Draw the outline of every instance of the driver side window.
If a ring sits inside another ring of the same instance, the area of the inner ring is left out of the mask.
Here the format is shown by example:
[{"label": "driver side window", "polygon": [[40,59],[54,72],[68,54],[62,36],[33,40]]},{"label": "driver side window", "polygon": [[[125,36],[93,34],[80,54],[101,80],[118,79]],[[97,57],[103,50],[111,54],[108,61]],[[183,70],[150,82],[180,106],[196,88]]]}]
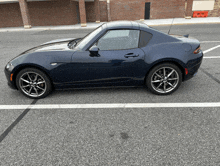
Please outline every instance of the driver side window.
[{"label": "driver side window", "polygon": [[138,48],[139,37],[140,31],[138,30],[111,30],[109,31],[94,44],[97,45],[100,51],[101,50],[120,50],[127,49]]}]

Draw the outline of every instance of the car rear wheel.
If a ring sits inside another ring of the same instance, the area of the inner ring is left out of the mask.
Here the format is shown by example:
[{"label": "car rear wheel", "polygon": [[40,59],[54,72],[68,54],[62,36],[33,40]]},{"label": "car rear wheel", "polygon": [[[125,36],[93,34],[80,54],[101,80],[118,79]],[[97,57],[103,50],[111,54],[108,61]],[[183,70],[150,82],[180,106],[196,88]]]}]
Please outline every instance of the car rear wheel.
[{"label": "car rear wheel", "polygon": [[181,84],[182,82],[182,74],[180,69],[175,65],[171,63],[162,63],[164,64],[160,64],[151,69],[146,79],[146,84],[150,91],[155,94],[164,95],[170,94],[177,90]]},{"label": "car rear wheel", "polygon": [[26,96],[30,98],[37,99],[43,98],[47,96],[52,90],[51,82],[47,75],[43,72],[37,69],[33,68],[27,68],[22,70],[18,73],[18,74],[16,78],[16,84],[19,90]]}]

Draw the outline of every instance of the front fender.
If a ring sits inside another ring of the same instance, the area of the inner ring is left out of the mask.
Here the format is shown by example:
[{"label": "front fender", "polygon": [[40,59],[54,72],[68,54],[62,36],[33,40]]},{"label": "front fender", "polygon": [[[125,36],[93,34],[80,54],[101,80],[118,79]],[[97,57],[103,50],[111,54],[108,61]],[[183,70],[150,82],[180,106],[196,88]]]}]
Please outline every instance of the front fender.
[{"label": "front fender", "polygon": [[18,65],[12,70],[11,74],[12,73],[13,73],[12,84],[14,84],[15,88],[18,89],[16,83],[16,79],[17,75],[22,69],[29,68],[35,68],[40,70],[44,72],[51,80],[52,82],[52,79],[50,77],[48,69],[47,69],[42,66],[38,64],[30,63],[26,63]]}]

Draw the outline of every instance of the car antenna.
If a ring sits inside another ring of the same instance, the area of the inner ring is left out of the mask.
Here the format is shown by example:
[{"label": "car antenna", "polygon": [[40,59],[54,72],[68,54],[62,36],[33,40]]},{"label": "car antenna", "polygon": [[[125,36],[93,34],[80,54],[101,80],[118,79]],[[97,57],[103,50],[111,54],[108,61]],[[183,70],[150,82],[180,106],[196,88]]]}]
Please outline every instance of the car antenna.
[{"label": "car antenna", "polygon": [[168,34],[170,33],[171,28],[173,24],[174,18],[173,19],[171,25],[169,29]]}]

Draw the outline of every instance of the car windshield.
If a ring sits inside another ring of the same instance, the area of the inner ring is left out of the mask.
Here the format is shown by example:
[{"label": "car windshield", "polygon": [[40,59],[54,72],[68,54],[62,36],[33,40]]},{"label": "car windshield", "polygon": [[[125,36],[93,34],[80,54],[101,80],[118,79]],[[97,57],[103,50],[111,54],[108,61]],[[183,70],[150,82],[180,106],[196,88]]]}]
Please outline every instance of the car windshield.
[{"label": "car windshield", "polygon": [[78,47],[76,48],[81,49],[91,40],[102,30],[102,25],[98,27],[93,31],[88,34],[77,43],[75,47]]}]

